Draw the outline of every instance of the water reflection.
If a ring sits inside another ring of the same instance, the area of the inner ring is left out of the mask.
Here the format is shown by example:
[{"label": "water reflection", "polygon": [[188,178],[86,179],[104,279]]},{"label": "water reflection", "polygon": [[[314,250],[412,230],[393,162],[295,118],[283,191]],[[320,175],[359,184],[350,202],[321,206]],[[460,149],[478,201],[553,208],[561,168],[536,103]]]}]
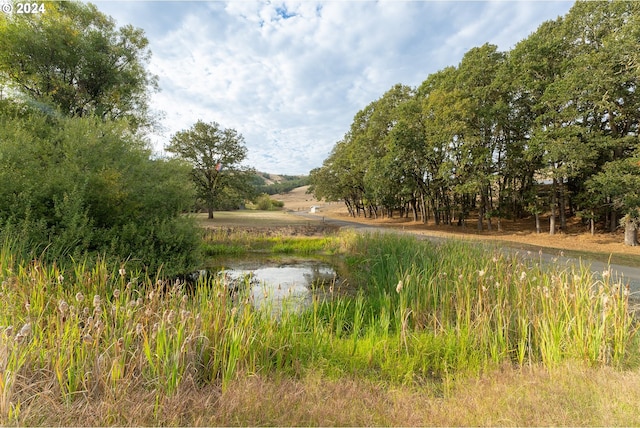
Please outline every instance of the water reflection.
[{"label": "water reflection", "polygon": [[[243,282],[249,285],[250,298],[256,308],[267,307],[274,315],[279,315],[283,310],[300,311],[312,304],[314,295],[324,298],[333,291],[337,284],[341,282],[334,267],[326,263],[313,260],[293,260],[286,262],[263,261],[259,262],[244,261],[228,262],[225,267],[220,269],[230,282]],[[248,275],[251,280],[245,281]]]}]

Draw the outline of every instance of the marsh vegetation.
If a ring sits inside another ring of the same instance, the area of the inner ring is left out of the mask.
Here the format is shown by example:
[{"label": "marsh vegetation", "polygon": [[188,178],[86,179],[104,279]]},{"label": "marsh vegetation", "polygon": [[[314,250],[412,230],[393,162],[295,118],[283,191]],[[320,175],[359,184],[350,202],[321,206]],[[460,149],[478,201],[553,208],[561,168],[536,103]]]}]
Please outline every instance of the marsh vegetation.
[{"label": "marsh vegetation", "polygon": [[[308,241],[340,255],[350,268],[355,293],[326,298],[315,296],[306,311],[284,311],[276,318],[267,307],[252,307],[249,293],[232,300],[222,279],[201,279],[193,289],[128,269],[127,264],[76,262],[72,269],[61,270],[56,264],[18,260],[6,242],[0,254],[1,302],[4,309],[0,315],[0,424],[15,424],[127,424],[286,424],[333,423],[371,424],[492,423],[492,415],[452,415],[452,419],[431,418],[424,408],[420,410],[421,420],[397,410],[390,396],[443,401],[462,393],[459,386],[496,373],[511,380],[501,387],[513,389],[514,377],[542,375],[535,382],[574,370],[607,371],[637,379],[638,351],[637,323],[629,308],[629,295],[623,283],[605,273],[600,280],[586,267],[544,270],[537,263],[483,247],[451,241],[438,246],[406,236],[342,234]],[[288,416],[256,409],[273,404],[263,393],[286,394],[300,387],[311,400],[329,390],[350,396],[328,398],[327,404],[337,400],[370,400],[379,409],[371,414],[366,404],[346,406],[353,412],[336,419],[335,409],[317,410],[319,403],[307,403],[315,412],[293,412]],[[551,423],[637,423],[635,409],[620,402],[613,419],[599,419],[596,413],[569,419],[543,419]],[[583,392],[575,392],[567,401],[578,409]],[[197,404],[193,409],[178,404],[185,399]],[[514,418],[516,424],[543,420]],[[615,388],[606,394],[621,395]],[[85,412],[90,419],[76,419]]]}]

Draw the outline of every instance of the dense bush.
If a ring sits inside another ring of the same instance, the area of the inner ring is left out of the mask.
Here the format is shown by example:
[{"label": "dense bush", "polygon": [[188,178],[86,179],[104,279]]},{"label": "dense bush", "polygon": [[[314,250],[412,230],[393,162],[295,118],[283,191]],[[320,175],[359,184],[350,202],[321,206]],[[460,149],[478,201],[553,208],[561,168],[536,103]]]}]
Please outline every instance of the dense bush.
[{"label": "dense bush", "polygon": [[285,204],[281,201],[275,200],[271,198],[267,194],[263,194],[258,196],[255,202],[257,209],[267,211],[282,208]]},{"label": "dense bush", "polygon": [[106,122],[96,118],[72,118],[58,117],[4,103],[0,108],[0,237],[20,244],[24,258],[42,254],[44,258],[62,263],[70,257],[76,258],[92,254],[136,261],[140,266],[155,269],[162,266],[168,274],[191,268],[196,263],[197,231],[191,221],[180,215],[193,201],[193,189],[188,178],[189,167],[175,160],[153,159],[144,141],[132,134],[124,123]]}]

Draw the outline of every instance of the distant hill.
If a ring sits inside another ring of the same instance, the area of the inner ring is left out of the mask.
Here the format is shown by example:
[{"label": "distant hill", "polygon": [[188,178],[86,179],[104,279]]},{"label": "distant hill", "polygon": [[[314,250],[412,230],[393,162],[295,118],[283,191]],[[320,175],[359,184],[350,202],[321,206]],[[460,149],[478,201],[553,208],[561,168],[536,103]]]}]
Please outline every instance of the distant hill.
[{"label": "distant hill", "polygon": [[309,176],[301,175],[280,175],[261,172],[257,172],[254,181],[257,192],[272,195],[280,193],[286,193],[298,187],[309,185]]}]

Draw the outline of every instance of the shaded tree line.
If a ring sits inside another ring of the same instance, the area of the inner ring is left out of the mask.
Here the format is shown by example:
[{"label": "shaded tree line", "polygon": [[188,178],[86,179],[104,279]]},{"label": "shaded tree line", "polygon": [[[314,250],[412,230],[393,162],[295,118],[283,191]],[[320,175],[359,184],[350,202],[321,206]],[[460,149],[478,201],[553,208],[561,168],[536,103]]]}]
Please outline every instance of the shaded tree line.
[{"label": "shaded tree line", "polygon": [[640,202],[640,146],[638,136],[640,117],[640,95],[637,90],[640,72],[640,3],[623,1],[576,2],[566,16],[544,23],[532,34],[507,52],[500,52],[495,45],[488,44],[468,50],[457,67],[450,66],[431,75],[417,88],[398,84],[356,114],[349,130],[321,166],[311,172],[311,191],[319,198],[344,201],[351,215],[373,217],[399,215],[437,224],[462,224],[473,219],[479,230],[501,227],[501,220],[533,216],[540,232],[540,215],[548,215],[550,234],[566,227],[568,216],[579,216],[595,230],[596,223],[611,232],[624,222],[626,244],[636,245]]}]

